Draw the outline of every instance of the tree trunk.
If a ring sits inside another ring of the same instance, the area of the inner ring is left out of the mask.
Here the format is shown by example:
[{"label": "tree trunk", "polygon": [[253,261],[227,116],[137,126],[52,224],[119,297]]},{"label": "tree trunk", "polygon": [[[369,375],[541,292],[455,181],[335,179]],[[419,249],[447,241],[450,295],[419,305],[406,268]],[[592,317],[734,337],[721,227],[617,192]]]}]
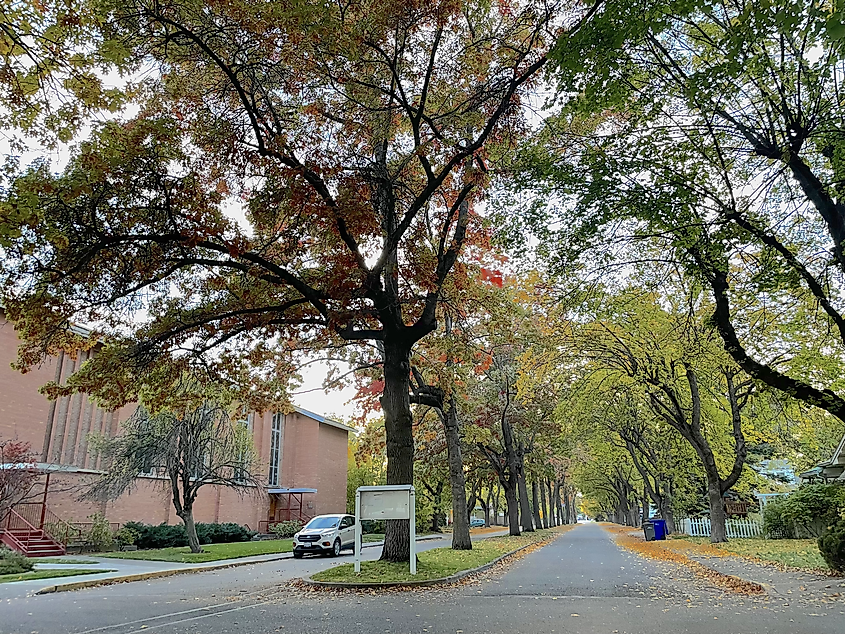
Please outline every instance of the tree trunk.
[{"label": "tree trunk", "polygon": [[488,490],[486,501],[482,501],[485,517],[485,526],[491,526],[490,516],[490,512],[492,504],[492,490]]},{"label": "tree trunk", "polygon": [[539,487],[535,478],[532,482],[532,505],[533,511],[534,525],[537,529],[542,527],[542,522],[540,510],[539,497]]},{"label": "tree trunk", "polygon": [[571,516],[569,499],[568,492],[564,489],[563,496],[563,500],[564,524],[571,524]]},{"label": "tree trunk", "polygon": [[546,483],[550,526],[554,527],[559,524],[559,519],[556,514],[556,510],[553,503],[553,487],[551,479],[546,479]]},{"label": "tree trunk", "polygon": [[196,529],[196,525],[193,516],[192,507],[183,507],[181,514],[180,512],[180,517],[183,521],[187,535],[188,543],[191,553],[201,553],[202,549],[200,545]]},{"label": "tree trunk", "polygon": [[666,524],[666,530],[668,534],[673,534],[677,532],[676,523],[675,525],[674,515],[671,508],[671,500],[667,497],[663,497],[660,506],[660,512],[661,518],[665,520]]},{"label": "tree trunk", "polygon": [[563,507],[561,499],[561,482],[557,480],[554,486],[554,493],[553,498],[557,516],[559,526],[567,523],[567,522],[563,515]]},{"label": "tree trunk", "polygon": [[444,416],[444,427],[447,450],[452,498],[453,525],[452,540],[452,549],[459,550],[471,550],[472,546],[469,529],[469,524],[467,512],[466,483],[462,460],[457,412],[454,396],[449,396],[448,406]]},{"label": "tree trunk", "polygon": [[[727,542],[726,527],[726,516],[723,498],[721,491],[721,484],[718,472],[712,473],[710,469],[706,469],[707,480],[708,484],[708,499],[710,511],[711,532],[710,539],[711,543],[718,543]],[[712,468],[715,470],[715,463]]]},{"label": "tree trunk", "polygon": [[540,493],[540,499],[542,515],[542,528],[548,528],[552,525],[549,520],[549,516],[546,495],[546,481],[544,477],[539,483]]},{"label": "tree trunk", "polygon": [[465,509],[465,514],[468,523],[471,517],[476,505],[477,501],[478,486],[476,481],[472,485]]},{"label": "tree trunk", "polygon": [[520,512],[522,528],[523,532],[534,532],[534,527],[532,522],[532,518],[530,505],[527,490],[527,485],[523,474],[519,473],[517,477],[518,488],[519,496]]},{"label": "tree trunk", "polygon": [[432,514],[431,529],[432,533],[440,533],[441,531],[440,525],[442,501],[442,493],[444,482],[441,480],[433,490],[433,505],[434,509]]},{"label": "tree trunk", "polygon": [[516,488],[513,486],[508,486],[502,485],[505,489],[505,494],[509,527],[509,535],[514,536],[520,536],[520,524]]},{"label": "tree trunk", "polygon": [[492,525],[499,525],[499,497],[498,484],[496,484],[496,489],[494,493],[492,498],[493,520]]},{"label": "tree trunk", "polygon": [[[413,485],[413,458],[414,450],[412,413],[410,407],[410,367],[408,347],[386,335],[383,344],[384,370],[384,387],[381,403],[385,418],[387,461],[387,485]],[[410,556],[410,536],[408,520],[386,520],[385,525],[385,538],[381,559],[392,562],[408,561]]]}]

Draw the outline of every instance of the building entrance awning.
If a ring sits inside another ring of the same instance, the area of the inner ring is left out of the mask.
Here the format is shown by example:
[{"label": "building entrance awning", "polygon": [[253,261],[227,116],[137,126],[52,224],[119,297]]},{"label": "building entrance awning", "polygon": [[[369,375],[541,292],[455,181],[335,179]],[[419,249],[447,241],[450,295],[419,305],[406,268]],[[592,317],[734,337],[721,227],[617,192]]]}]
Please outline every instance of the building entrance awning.
[{"label": "building entrance awning", "polygon": [[273,487],[268,489],[268,493],[273,494],[298,494],[317,493],[317,489],[313,488],[285,488]]}]

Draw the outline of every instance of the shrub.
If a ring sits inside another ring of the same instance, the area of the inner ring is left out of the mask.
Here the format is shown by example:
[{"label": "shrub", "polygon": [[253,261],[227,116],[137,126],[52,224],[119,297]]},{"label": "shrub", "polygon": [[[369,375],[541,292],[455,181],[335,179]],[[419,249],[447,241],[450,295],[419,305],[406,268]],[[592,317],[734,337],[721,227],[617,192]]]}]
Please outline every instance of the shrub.
[{"label": "shrub", "polygon": [[361,520],[362,530],[362,534],[383,534],[385,531],[385,520]]},{"label": "shrub", "polygon": [[845,487],[832,484],[811,484],[803,486],[792,494],[769,503],[763,511],[766,524],[766,532],[774,537],[794,537],[799,528],[817,538],[830,526],[839,520],[840,515],[845,508]]},{"label": "shrub", "polygon": [[827,564],[834,570],[840,572],[845,572],[845,518],[832,525],[827,533],[819,538],[818,543],[819,549]]},{"label": "shrub", "polygon": [[201,544],[214,543],[225,543],[249,541],[256,533],[248,528],[235,523],[197,523],[197,533]]},{"label": "shrub", "polygon": [[787,497],[780,497],[769,502],[763,509],[763,526],[766,538],[773,539],[790,539],[794,538],[794,525],[792,520],[787,518],[786,501]]},{"label": "shrub", "polygon": [[303,523],[298,520],[290,520],[276,523],[269,529],[279,538],[291,538],[296,533],[302,529]]},{"label": "shrub", "polygon": [[0,575],[25,573],[31,571],[34,567],[35,562],[18,552],[0,546]]},{"label": "shrub", "polygon": [[104,515],[98,513],[88,516],[91,523],[91,527],[85,537],[85,541],[93,546],[100,551],[109,549],[113,546],[114,540],[110,525]]},{"label": "shrub", "polygon": [[183,546],[187,546],[187,536],[183,525],[170,525],[163,523],[159,525],[152,525],[135,522],[128,522],[123,526],[136,532],[138,536],[135,542],[139,549],[150,549]]},{"label": "shrub", "polygon": [[[127,522],[123,528],[133,530],[136,534],[135,543],[139,549],[151,549],[184,546],[188,544],[187,537],[184,525],[170,525],[163,523],[159,525],[152,525],[135,522]],[[255,533],[247,528],[234,523],[199,523],[196,525],[198,538],[201,544],[249,541]]]},{"label": "shrub", "polygon": [[128,546],[135,545],[137,540],[139,537],[139,533],[135,530],[126,526],[123,526],[113,534],[114,540],[120,549]]}]

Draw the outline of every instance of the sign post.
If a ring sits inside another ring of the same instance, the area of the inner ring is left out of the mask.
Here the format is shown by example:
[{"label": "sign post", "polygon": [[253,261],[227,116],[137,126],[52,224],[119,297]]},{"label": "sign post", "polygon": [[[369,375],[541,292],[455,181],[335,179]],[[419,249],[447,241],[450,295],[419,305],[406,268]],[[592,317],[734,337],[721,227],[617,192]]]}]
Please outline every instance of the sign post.
[{"label": "sign post", "polygon": [[384,486],[368,486],[360,487],[356,490],[355,513],[355,557],[354,568],[355,572],[360,572],[361,568],[362,530],[361,520],[378,520],[405,519],[409,520],[410,542],[410,574],[416,575],[415,492],[413,485],[386,485]]}]

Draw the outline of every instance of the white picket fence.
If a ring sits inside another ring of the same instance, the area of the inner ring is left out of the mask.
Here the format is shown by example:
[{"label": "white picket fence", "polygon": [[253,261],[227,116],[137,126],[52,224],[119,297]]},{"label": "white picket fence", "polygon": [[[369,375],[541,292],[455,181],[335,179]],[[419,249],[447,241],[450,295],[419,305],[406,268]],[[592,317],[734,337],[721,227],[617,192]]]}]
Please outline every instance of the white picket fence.
[{"label": "white picket fence", "polygon": [[[758,537],[763,535],[762,525],[754,520],[745,518],[743,519],[729,519],[726,523],[726,532],[729,539]],[[704,537],[710,537],[711,524],[709,518],[685,518],[677,521],[676,524],[679,531],[691,536]]]}]

